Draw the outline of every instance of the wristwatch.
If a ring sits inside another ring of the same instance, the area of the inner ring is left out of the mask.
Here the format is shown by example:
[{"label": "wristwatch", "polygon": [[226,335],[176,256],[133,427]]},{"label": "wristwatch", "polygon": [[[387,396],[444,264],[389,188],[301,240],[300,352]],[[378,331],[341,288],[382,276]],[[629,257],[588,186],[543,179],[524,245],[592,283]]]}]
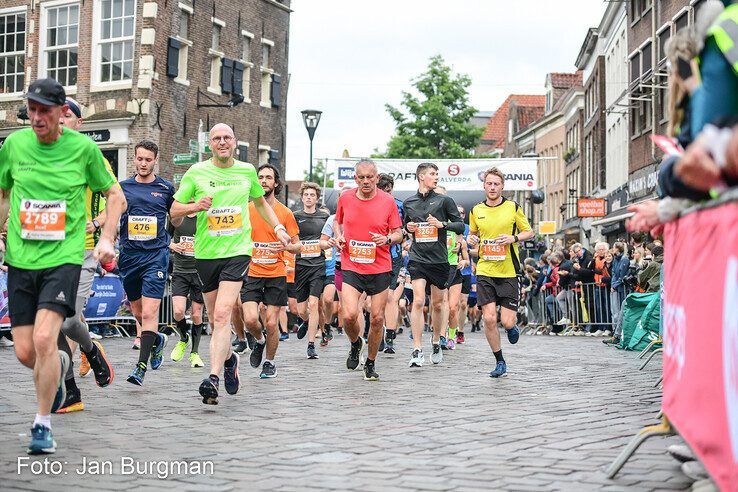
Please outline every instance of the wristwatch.
[{"label": "wristwatch", "polygon": [[519,242],[519,239],[517,235],[514,235],[514,242],[517,243]]},{"label": "wristwatch", "polygon": [[386,243],[391,246],[392,244],[391,234],[388,234],[386,237]]},{"label": "wristwatch", "polygon": [[100,224],[95,218],[94,220],[93,218],[92,223],[96,231],[100,229]]}]

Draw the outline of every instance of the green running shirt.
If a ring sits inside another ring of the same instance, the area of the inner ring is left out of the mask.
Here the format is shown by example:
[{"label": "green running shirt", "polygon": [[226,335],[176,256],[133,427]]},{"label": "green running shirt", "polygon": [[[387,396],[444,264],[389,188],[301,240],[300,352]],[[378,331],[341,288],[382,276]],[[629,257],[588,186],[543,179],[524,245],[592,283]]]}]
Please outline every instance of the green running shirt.
[{"label": "green running shirt", "polygon": [[56,267],[65,264],[83,264],[85,248],[86,204],[87,186],[94,192],[107,191],[116,182],[107,169],[102,153],[89,137],[65,127],[55,143],[41,145],[31,127],[11,133],[0,150],[0,189],[11,190],[7,243],[6,262],[13,267],[30,270],[37,270]]},{"label": "green running shirt", "polygon": [[264,191],[258,181],[257,173],[253,165],[235,160],[230,168],[219,168],[209,159],[195,164],[187,170],[174,197],[176,201],[187,205],[192,198],[196,202],[206,196],[212,197],[212,204],[210,210],[197,213],[197,228],[195,236],[194,251],[195,259],[219,259],[252,254],[251,227],[249,213],[249,199],[264,196]]}]

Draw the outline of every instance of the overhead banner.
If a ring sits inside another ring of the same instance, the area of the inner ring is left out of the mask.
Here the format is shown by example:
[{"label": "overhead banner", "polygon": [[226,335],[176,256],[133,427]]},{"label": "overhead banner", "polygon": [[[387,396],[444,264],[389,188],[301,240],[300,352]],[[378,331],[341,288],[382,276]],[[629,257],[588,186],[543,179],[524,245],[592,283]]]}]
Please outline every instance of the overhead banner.
[{"label": "overhead banner", "polygon": [[720,490],[734,490],[738,480],[738,308],[738,203],[731,203],[691,213],[667,225],[665,232],[662,312],[664,349],[663,370],[663,411],[704,465]]},{"label": "overhead banner", "polygon": [[[375,159],[379,172],[391,174],[394,179],[394,191],[416,191],[418,187],[415,171],[418,165],[423,162],[431,162],[437,165],[439,169],[439,179],[438,184],[445,187],[449,191],[458,191],[481,190],[483,183],[482,178],[485,171],[493,167],[499,168],[505,175],[505,183],[504,190],[509,191],[531,191],[537,189],[537,159],[470,159],[448,160],[408,159]],[[356,187],[354,179],[354,167],[358,159],[327,159],[327,169],[334,171],[334,188],[338,190],[348,187]]]}]

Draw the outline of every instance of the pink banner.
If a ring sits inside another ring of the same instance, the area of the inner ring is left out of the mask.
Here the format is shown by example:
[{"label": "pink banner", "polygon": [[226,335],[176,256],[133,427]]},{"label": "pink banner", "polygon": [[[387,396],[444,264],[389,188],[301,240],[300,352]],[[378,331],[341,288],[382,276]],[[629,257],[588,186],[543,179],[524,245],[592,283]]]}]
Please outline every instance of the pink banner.
[{"label": "pink banner", "polygon": [[738,491],[738,204],[731,203],[689,214],[666,227],[665,238],[663,326],[664,350],[663,411],[701,460],[722,490]]}]

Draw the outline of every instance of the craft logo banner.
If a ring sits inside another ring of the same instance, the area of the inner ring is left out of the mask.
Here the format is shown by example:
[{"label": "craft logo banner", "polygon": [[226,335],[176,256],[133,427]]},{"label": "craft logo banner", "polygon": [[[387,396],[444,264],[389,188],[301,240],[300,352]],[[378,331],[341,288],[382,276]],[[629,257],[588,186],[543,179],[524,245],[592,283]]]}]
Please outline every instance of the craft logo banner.
[{"label": "craft logo banner", "polygon": [[738,480],[738,307],[738,202],[691,213],[666,226],[665,237],[663,328],[664,332],[663,387],[663,411],[704,464],[721,490],[734,490]]},{"label": "craft logo banner", "polygon": [[[505,191],[532,191],[538,188],[537,175],[537,159],[473,159],[449,160],[380,159],[375,159],[379,173],[388,173],[394,177],[394,191],[415,191],[418,187],[415,171],[418,165],[423,162],[431,162],[437,165],[439,169],[439,185],[444,187],[449,191],[460,191],[481,190],[483,186],[483,173],[493,167],[498,167],[505,175]],[[345,187],[355,187],[354,167],[358,159],[326,159],[327,168],[334,171],[334,188],[339,190]]]}]

